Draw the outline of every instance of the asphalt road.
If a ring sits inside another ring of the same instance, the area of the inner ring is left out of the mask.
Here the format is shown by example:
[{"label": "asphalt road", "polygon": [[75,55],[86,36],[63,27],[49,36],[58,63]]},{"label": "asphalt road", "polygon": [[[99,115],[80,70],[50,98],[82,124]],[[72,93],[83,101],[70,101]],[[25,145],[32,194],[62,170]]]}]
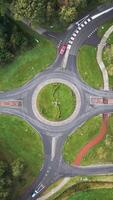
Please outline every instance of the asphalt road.
[{"label": "asphalt road", "polygon": [[[0,101],[21,100],[22,102],[22,106],[17,108],[11,107],[0,107],[0,113],[6,113],[16,115],[21,117],[32,125],[40,134],[42,138],[44,145],[45,156],[45,160],[39,175],[31,186],[32,187],[28,188],[20,199],[25,200],[37,199],[41,192],[42,192],[51,184],[57,180],[61,177],[82,175],[101,174],[108,174],[113,173],[113,165],[102,165],[81,167],[77,166],[70,166],[65,163],[63,159],[62,152],[63,145],[68,135],[70,134],[79,127],[87,120],[91,117],[103,113],[109,113],[113,112],[113,105],[91,105],[90,100],[90,96],[95,96],[105,98],[113,98],[113,91],[109,91],[97,90],[84,83],[81,79],[77,71],[76,66],[75,58],[80,47],[87,41],[91,38],[95,40],[95,32],[100,25],[109,19],[113,18],[113,5],[105,7],[93,11],[80,21],[76,22],[68,29],[63,42],[68,43],[69,53],[65,69],[62,65],[64,56],[58,54],[54,63],[46,70],[37,75],[29,82],[22,87],[12,91],[0,93]],[[76,103],[80,105],[78,114],[70,120],[61,124],[51,125],[46,123],[38,118],[37,117],[34,112],[33,109],[32,97],[36,89],[41,83],[49,81],[53,79],[60,79],[64,81],[68,81],[71,85],[76,87],[79,92],[80,102]],[[37,195],[32,199],[32,193]]]}]

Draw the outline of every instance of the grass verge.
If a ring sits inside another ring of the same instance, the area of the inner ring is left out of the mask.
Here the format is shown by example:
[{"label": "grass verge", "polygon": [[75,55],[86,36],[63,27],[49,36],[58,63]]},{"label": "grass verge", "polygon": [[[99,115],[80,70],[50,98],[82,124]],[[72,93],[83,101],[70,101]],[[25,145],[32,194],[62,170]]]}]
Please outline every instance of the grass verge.
[{"label": "grass verge", "polygon": [[102,38],[102,37],[109,28],[109,27],[113,25],[113,19],[109,20],[111,21],[108,21],[102,25],[98,28],[98,32],[97,33],[100,38]]},{"label": "grass verge", "polygon": [[81,47],[78,54],[77,58],[77,62],[78,72],[79,72],[81,77],[86,83],[95,88],[102,88],[103,84],[102,75],[100,69],[96,60],[96,55],[97,49],[94,47],[89,45],[85,45]]},{"label": "grass verge", "polygon": [[113,146],[113,125],[112,127],[113,121],[113,115],[112,115],[109,120],[109,127],[106,135],[104,139],[105,140],[103,140],[93,148],[89,151],[89,152],[85,157],[82,163],[85,164],[97,164],[101,163],[99,164],[109,163],[113,163],[113,154],[112,150]]},{"label": "grass verge", "polygon": [[20,23],[21,29],[25,31],[24,32],[28,34],[32,37],[34,46],[30,49],[24,52],[22,52],[10,63],[4,66],[0,66],[0,90],[4,90],[4,91],[16,88],[21,86],[27,82],[31,79],[38,73],[42,71],[46,68],[53,62],[55,58],[56,52],[54,44],[50,41],[46,39],[34,32],[26,26]]},{"label": "grass verge", "polygon": [[[87,190],[90,189],[96,189],[105,188],[103,189],[113,188],[113,176],[111,175],[99,176],[100,175],[96,176],[91,176],[85,177],[87,176],[79,177],[80,176],[70,178],[69,182],[61,188],[58,192],[54,194],[50,197],[49,196],[49,200],[66,200],[73,195],[75,195],[80,191],[82,192]],[[54,187],[54,184],[53,185]]]},{"label": "grass verge", "polygon": [[[80,199],[89,200],[100,200],[102,198],[105,200],[112,200],[113,190],[112,188],[106,189],[107,188],[99,189],[91,189],[87,190],[88,188],[87,187],[90,187],[90,184],[84,184],[86,187],[86,188],[84,189],[88,191],[86,191],[74,192],[76,193],[72,195],[68,193],[68,196],[64,199],[69,200],[82,200]],[[65,198],[60,198],[60,200],[62,200]],[[95,185],[96,184],[92,183],[93,184]],[[112,186],[113,188],[113,183]]]},{"label": "grass verge", "polygon": [[37,98],[37,107],[39,111],[43,116],[49,120],[55,121],[59,121],[64,120],[70,116],[73,112],[75,108],[75,96],[70,88],[63,84],[57,83],[53,84],[49,84],[42,89],[39,94]]},{"label": "grass verge", "polygon": [[[86,144],[97,135],[98,135],[102,119],[101,118],[97,116],[89,120],[74,133],[73,134],[69,136],[64,145],[64,149],[63,154],[64,152],[64,158],[68,163],[72,163],[72,162],[75,158],[77,154],[84,145]],[[103,140],[88,152],[88,153],[84,158],[81,163],[83,165],[95,164],[104,163],[112,163],[113,161],[113,155],[112,151],[113,143],[113,134],[112,136],[113,130],[112,122],[113,120],[113,116],[111,116],[109,122],[109,127],[108,131],[104,140]]]},{"label": "grass verge", "polygon": [[34,129],[28,124],[24,121],[19,118],[19,117],[4,115],[0,115],[0,160],[4,159],[8,162],[10,163],[14,160],[19,158],[23,160],[26,167],[26,169],[20,185],[19,182],[15,182],[15,187],[12,196],[12,200],[13,200],[17,199],[32,182],[36,176],[38,176],[41,167],[43,162],[44,157],[43,152],[43,147],[42,142],[40,137]]}]

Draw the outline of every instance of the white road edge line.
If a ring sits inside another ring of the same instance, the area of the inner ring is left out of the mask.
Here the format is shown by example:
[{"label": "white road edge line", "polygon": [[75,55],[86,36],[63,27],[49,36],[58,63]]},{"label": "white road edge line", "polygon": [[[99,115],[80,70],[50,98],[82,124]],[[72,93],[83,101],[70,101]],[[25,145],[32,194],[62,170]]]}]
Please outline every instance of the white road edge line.
[{"label": "white road edge line", "polygon": [[97,18],[106,13],[111,12],[109,11],[113,10],[113,6],[112,8],[110,8],[102,12],[95,15],[91,17],[93,20]]},{"label": "white road edge line", "polygon": [[82,22],[90,16],[88,15],[86,16],[75,23],[75,24],[79,26],[81,23],[84,23]]}]

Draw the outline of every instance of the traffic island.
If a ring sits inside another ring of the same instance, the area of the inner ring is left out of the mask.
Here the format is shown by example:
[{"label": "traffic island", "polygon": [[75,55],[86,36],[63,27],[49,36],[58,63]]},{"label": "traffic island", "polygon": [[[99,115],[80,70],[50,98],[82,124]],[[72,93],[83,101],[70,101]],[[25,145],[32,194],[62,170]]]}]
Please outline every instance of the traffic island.
[{"label": "traffic island", "polygon": [[61,121],[66,119],[74,112],[76,104],[76,98],[74,93],[69,87],[64,84],[60,83],[53,83],[47,85],[43,88],[42,88],[37,97],[37,108],[41,115],[45,118],[51,121]]},{"label": "traffic island", "polygon": [[79,112],[81,105],[81,97],[79,92],[76,86],[68,81],[60,78],[56,78],[52,79],[49,79],[42,83],[42,82],[36,87],[32,96],[32,109],[35,116],[41,124],[43,124],[52,128],[54,126],[55,126],[59,127],[64,126],[70,123],[75,119]]}]

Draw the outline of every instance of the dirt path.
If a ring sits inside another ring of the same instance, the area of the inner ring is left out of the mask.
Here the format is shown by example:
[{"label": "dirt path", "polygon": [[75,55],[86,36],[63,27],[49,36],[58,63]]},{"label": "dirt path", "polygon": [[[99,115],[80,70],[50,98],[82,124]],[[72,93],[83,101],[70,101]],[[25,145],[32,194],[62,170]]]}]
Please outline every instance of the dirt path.
[{"label": "dirt path", "polygon": [[107,114],[103,114],[103,118],[100,130],[98,135],[94,138],[82,148],[81,149],[77,155],[74,161],[73,162],[74,165],[78,165],[78,167],[85,156],[89,151],[91,148],[92,148],[102,140],[103,140],[104,137],[107,132],[108,127],[109,115]]}]

